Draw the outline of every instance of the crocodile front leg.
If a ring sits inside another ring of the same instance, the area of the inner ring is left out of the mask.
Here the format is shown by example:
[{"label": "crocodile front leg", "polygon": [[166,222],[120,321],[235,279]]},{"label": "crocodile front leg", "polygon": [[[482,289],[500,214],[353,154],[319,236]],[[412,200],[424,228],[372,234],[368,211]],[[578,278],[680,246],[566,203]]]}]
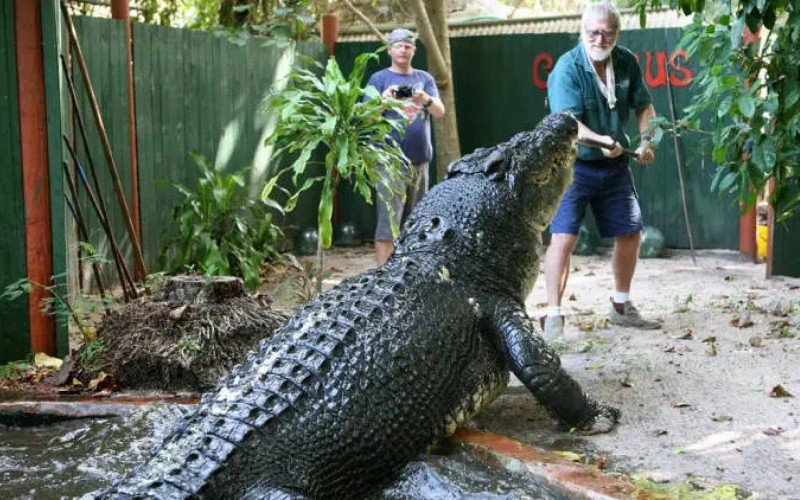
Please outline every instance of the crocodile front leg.
[{"label": "crocodile front leg", "polygon": [[579,384],[561,368],[559,355],[534,330],[533,323],[520,304],[508,299],[496,304],[491,321],[512,371],[542,405],[567,428],[575,428],[589,434],[609,432],[619,420],[619,410],[611,406],[601,404],[583,392]]}]

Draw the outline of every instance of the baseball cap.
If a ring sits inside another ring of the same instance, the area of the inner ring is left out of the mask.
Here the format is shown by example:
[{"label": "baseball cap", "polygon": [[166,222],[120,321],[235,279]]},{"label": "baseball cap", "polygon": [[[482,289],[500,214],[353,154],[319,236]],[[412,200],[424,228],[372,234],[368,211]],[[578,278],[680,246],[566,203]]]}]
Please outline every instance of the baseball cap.
[{"label": "baseball cap", "polygon": [[388,45],[392,45],[398,42],[406,42],[411,44],[415,44],[416,38],[415,34],[409,30],[404,28],[397,28],[392,31],[388,36],[387,41],[388,41]]}]

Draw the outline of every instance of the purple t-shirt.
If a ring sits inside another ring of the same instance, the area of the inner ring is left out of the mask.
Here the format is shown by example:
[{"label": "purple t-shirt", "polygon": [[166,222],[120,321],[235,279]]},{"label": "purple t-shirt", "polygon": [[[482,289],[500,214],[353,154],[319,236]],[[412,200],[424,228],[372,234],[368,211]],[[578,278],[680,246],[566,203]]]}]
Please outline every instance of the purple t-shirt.
[{"label": "purple t-shirt", "polygon": [[[393,111],[388,114],[394,118],[403,119],[406,124],[406,133],[401,137],[394,135],[405,155],[415,164],[430,162],[433,154],[431,140],[430,115],[428,110],[417,106],[409,99],[403,99],[409,102],[404,112],[405,117],[401,117],[399,113]],[[433,78],[427,71],[415,69],[409,74],[402,74],[394,72],[387,68],[373,74],[366,85],[376,88],[380,94],[388,87],[392,85],[411,85],[415,91],[421,89],[432,97],[439,98],[439,93]]]}]

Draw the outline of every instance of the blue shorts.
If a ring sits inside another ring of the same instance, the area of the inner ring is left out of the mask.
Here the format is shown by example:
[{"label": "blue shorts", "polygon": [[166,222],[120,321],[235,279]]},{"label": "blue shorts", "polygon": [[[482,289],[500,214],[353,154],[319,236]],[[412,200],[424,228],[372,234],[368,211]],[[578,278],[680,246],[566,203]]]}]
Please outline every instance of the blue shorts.
[{"label": "blue shorts", "polygon": [[623,236],[642,231],[643,225],[640,206],[632,175],[628,166],[628,157],[621,157],[616,159],[593,161],[576,160],[573,171],[574,175],[573,181],[565,193],[550,226],[550,233],[578,234],[580,225],[585,216],[587,203],[591,206],[601,237],[605,238]]}]

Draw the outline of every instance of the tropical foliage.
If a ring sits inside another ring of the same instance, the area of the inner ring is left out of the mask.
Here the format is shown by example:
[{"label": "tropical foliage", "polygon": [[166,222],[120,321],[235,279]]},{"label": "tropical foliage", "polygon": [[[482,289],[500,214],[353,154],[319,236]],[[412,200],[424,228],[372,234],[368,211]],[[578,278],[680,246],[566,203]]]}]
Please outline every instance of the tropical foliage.
[{"label": "tropical foliage", "polygon": [[789,218],[800,209],[800,45],[800,6],[793,0],[755,0],[723,1],[708,5],[704,0],[633,0],[644,24],[645,8],[666,5],[681,9],[685,14],[695,14],[693,24],[686,29],[681,43],[700,68],[695,82],[696,93],[684,122],[674,123],[661,116],[655,124],[657,139],[666,131],[681,134],[693,131],[703,131],[709,134],[712,157],[717,166],[713,188],[719,191],[736,193],[746,209],[754,205],[758,196],[773,178],[774,184],[769,200],[775,209],[778,220]]},{"label": "tropical foliage", "polygon": [[296,40],[307,39],[314,34],[316,18],[328,2],[309,0],[140,0],[134,12],[140,22],[187,27],[212,31],[234,33],[236,39],[243,39],[249,36],[264,36],[280,40]]},{"label": "tropical foliage", "polygon": [[258,285],[261,264],[268,259],[276,259],[279,255],[274,246],[282,233],[274,222],[269,207],[282,208],[270,200],[251,199],[248,195],[245,180],[246,169],[227,174],[214,170],[201,154],[191,153],[201,173],[195,191],[176,183],[172,184],[184,198],[174,209],[172,215],[178,226],[178,233],[170,238],[165,238],[160,257],[161,267],[171,273],[192,271],[207,275],[231,275],[241,277],[250,291]]},{"label": "tropical foliage", "polygon": [[[407,173],[407,160],[395,141],[386,139],[392,131],[403,133],[403,123],[384,115],[385,110],[401,106],[400,101],[383,101],[376,89],[370,86],[361,87],[368,61],[379,57],[375,52],[357,56],[351,74],[345,78],[334,58],[330,58],[321,76],[307,69],[299,69],[291,75],[287,87],[271,96],[267,107],[278,116],[276,129],[266,142],[275,146],[274,156],[287,154],[296,156],[294,161],[271,178],[263,190],[262,198],[267,199],[276,187],[280,177],[291,172],[296,190],[290,194],[285,206],[287,211],[293,209],[299,195],[319,181],[323,184],[318,209],[318,224],[321,246],[325,248],[331,247],[333,198],[338,182],[343,179],[350,180],[354,188],[368,203],[372,203],[372,187],[381,183],[389,193]],[[314,155],[324,155],[324,176],[308,176],[310,166],[315,164]],[[399,232],[399,228],[395,226],[392,231]]]}]

